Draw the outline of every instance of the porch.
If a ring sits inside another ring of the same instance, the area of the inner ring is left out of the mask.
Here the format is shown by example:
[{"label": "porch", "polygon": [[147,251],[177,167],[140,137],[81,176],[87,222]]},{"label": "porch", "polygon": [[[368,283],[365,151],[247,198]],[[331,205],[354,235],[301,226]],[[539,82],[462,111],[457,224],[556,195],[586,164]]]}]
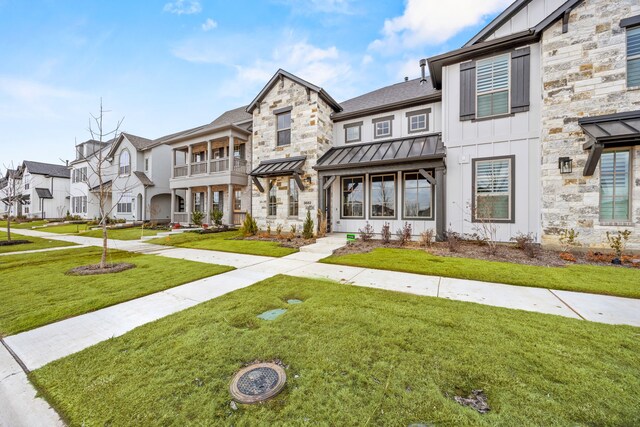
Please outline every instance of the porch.
[{"label": "porch", "polygon": [[171,222],[186,225],[193,225],[193,212],[199,212],[203,213],[202,224],[214,224],[214,211],[222,211],[222,225],[241,226],[247,214],[246,207],[250,207],[250,188],[228,184],[226,185],[216,185],[175,188],[171,189]]}]

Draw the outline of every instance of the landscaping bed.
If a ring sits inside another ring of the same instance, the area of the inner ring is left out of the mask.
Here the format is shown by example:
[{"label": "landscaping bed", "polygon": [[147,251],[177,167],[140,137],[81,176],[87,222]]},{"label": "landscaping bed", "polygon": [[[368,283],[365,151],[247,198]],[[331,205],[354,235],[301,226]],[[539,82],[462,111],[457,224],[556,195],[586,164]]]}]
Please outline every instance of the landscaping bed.
[{"label": "landscaping bed", "polygon": [[45,254],[40,253],[2,256],[0,260],[0,274],[2,284],[0,291],[0,336],[17,333],[60,320],[160,291],[206,277],[233,270],[229,267],[113,250],[109,252],[108,263],[130,263],[136,267],[119,273],[88,276],[68,275],[69,269],[95,264],[100,260],[101,248],[79,248],[78,249],[53,251]]},{"label": "landscaping bed", "polygon": [[[70,425],[399,425],[477,426],[550,425],[639,425],[640,413],[632,402],[640,393],[639,328],[601,324],[555,316],[344,285],[326,281],[278,276],[164,318],[40,368],[29,375],[37,388]],[[228,387],[235,373],[252,361],[275,361],[286,369],[287,383],[279,396],[260,404],[246,405],[232,402]],[[275,308],[288,310],[274,321],[260,320],[256,315]],[[293,297],[303,302],[293,305],[286,302]]]}]

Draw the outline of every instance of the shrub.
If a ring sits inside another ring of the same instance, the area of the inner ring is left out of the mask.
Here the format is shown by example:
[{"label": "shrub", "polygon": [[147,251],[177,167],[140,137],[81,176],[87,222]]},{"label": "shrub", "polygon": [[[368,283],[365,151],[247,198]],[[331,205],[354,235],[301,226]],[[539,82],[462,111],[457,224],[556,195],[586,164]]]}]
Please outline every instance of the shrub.
[{"label": "shrub", "polygon": [[246,237],[249,236],[253,236],[257,234],[258,232],[258,228],[257,223],[249,213],[247,213],[241,229],[242,234]]},{"label": "shrub", "polygon": [[204,213],[202,211],[196,210],[192,212],[192,222],[196,225],[200,226],[202,223],[204,217]]},{"label": "shrub", "polygon": [[272,232],[271,228],[271,224],[267,224],[266,232],[265,233],[266,237],[271,237]]},{"label": "shrub", "polygon": [[562,260],[570,262],[576,262],[576,259],[574,255],[568,252],[563,252],[559,255]]},{"label": "shrub", "polygon": [[370,241],[373,237],[374,233],[374,229],[372,225],[367,221],[365,227],[361,229],[358,230],[360,234],[360,238],[364,241]]},{"label": "shrub", "polygon": [[580,233],[571,228],[572,229],[564,229],[560,231],[559,241],[561,245],[561,252],[567,252],[571,249],[580,246],[578,239]]},{"label": "shrub", "polygon": [[282,235],[283,225],[281,224],[276,224],[276,237],[280,239],[280,238],[284,237]]},{"label": "shrub", "polygon": [[524,250],[527,244],[530,243],[534,242],[534,238],[532,233],[525,234],[519,232],[516,236],[511,238],[510,240],[515,242],[515,248],[522,250]]},{"label": "shrub", "polygon": [[450,229],[448,229],[446,233],[446,241],[448,249],[451,252],[458,252],[460,246],[460,242],[461,238],[459,234]]},{"label": "shrub", "polygon": [[219,229],[222,225],[223,212],[222,211],[218,209],[214,209],[212,213],[212,218],[214,225]]},{"label": "shrub", "polygon": [[310,210],[307,210],[307,213],[306,218],[303,225],[303,235],[304,239],[309,239],[313,238],[314,232],[314,223],[311,217]]},{"label": "shrub", "polygon": [[295,238],[297,234],[297,226],[296,224],[292,224],[290,227],[290,236],[291,238]]},{"label": "shrub", "polygon": [[389,244],[391,239],[391,235],[390,224],[387,222],[385,222],[381,230],[381,237],[384,244]]},{"label": "shrub", "polygon": [[405,221],[403,228],[396,231],[397,236],[401,246],[403,246],[410,242],[412,237],[412,227],[410,223],[406,222]]},{"label": "shrub", "polygon": [[631,230],[626,230],[622,231],[618,230],[615,235],[607,231],[606,235],[609,245],[614,252],[618,260],[621,259],[626,248],[626,244],[629,239],[631,235]]},{"label": "shrub", "polygon": [[433,243],[435,235],[435,230],[431,229],[427,229],[429,230],[423,231],[420,235],[420,245],[424,247],[431,247]]}]

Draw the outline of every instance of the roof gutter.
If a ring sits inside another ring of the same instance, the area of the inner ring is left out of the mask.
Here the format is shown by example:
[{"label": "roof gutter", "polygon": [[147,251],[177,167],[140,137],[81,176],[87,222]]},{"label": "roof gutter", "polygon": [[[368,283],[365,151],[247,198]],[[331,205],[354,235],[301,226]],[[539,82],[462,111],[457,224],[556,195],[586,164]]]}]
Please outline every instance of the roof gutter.
[{"label": "roof gutter", "polygon": [[410,107],[427,103],[438,102],[443,98],[441,92],[411,99],[369,108],[350,112],[341,112],[332,114],[331,117],[334,122],[339,122],[378,113],[382,113],[402,108]]},{"label": "roof gutter", "polygon": [[181,135],[177,137],[170,139],[164,141],[158,144],[170,144],[184,141],[212,133],[224,131],[228,130],[232,130],[240,132],[243,134],[250,135],[251,133],[244,129],[233,124],[225,125],[220,127],[210,128],[203,129],[188,135]]}]

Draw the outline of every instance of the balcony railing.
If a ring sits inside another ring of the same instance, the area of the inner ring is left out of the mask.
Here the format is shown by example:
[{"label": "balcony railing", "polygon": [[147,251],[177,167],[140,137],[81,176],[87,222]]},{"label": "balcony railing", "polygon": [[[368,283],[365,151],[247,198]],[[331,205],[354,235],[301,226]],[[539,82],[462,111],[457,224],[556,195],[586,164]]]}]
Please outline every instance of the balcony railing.
[{"label": "balcony railing", "polygon": [[236,158],[234,158],[234,171],[236,172],[249,173],[248,168],[248,161],[244,159]]},{"label": "balcony railing", "polygon": [[215,159],[211,161],[210,169],[210,173],[215,173],[228,171],[229,169],[229,159],[227,158],[218,158],[220,159]]},{"label": "balcony railing", "polygon": [[183,165],[179,166],[175,166],[174,169],[174,177],[183,177],[188,175],[188,166],[186,165]]},{"label": "balcony railing", "polygon": [[177,223],[188,223],[189,221],[189,214],[184,212],[175,212],[174,215],[174,222]]},{"label": "balcony railing", "polygon": [[246,212],[234,212],[233,215],[233,225],[242,225],[244,222],[246,216]]},{"label": "balcony railing", "polygon": [[207,162],[205,161],[201,162],[191,163],[190,168],[191,166],[191,175],[202,174],[208,173],[207,172]]}]

